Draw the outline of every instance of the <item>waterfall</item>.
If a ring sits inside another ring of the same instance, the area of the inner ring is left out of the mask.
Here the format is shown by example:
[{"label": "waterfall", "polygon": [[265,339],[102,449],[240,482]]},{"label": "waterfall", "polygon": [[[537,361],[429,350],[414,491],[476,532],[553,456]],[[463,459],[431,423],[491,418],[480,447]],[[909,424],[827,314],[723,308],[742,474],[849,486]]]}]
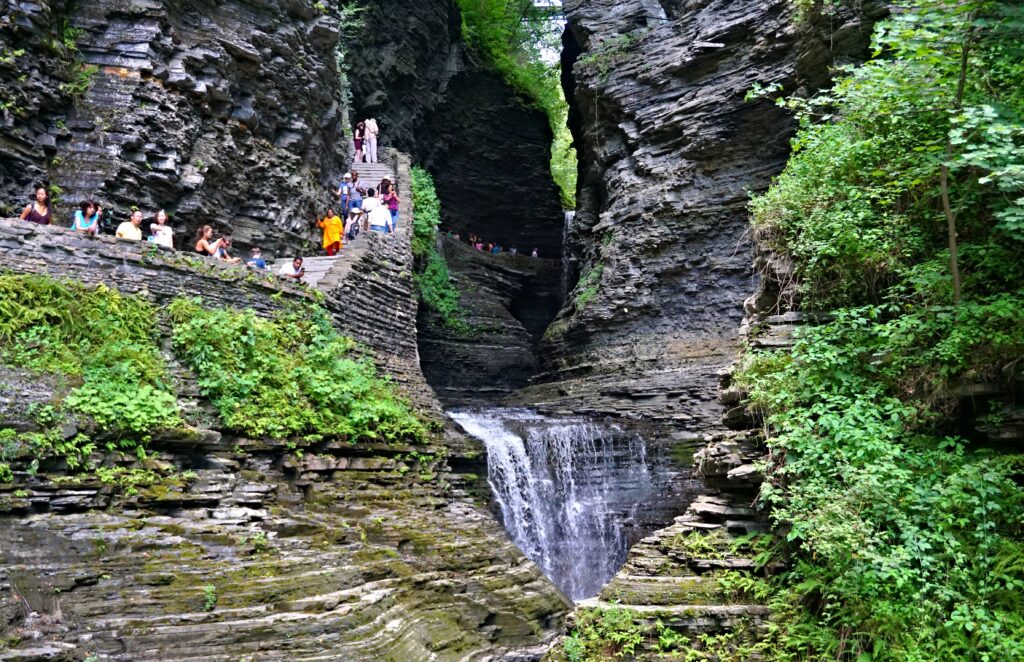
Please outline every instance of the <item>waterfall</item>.
[{"label": "waterfall", "polygon": [[635,538],[637,510],[653,492],[644,439],[610,426],[603,426],[580,418],[566,419],[547,418],[527,410],[457,410],[449,414],[467,433],[483,441],[488,453],[488,478],[505,527],[514,543],[572,600],[595,596],[624,563],[633,534]]}]

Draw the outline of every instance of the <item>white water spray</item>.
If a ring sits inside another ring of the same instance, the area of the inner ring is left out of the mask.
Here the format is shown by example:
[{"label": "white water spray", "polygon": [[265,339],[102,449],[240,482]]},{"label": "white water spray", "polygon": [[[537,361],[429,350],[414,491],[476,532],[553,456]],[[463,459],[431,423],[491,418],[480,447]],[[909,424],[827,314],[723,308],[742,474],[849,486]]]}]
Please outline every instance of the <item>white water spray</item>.
[{"label": "white water spray", "polygon": [[580,419],[550,419],[526,410],[453,411],[450,416],[470,434],[484,442],[488,452],[488,479],[508,533],[517,546],[569,597],[575,601],[596,595],[622,565],[628,552],[627,523],[632,520],[636,510],[651,493],[651,480],[643,438]]}]

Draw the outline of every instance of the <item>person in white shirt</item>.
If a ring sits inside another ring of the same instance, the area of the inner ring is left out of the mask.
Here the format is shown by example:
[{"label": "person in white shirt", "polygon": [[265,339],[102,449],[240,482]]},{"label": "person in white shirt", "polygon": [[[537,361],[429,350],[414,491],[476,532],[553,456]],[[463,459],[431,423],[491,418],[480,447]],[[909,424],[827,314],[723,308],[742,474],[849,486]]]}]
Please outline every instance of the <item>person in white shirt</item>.
[{"label": "person in white shirt", "polygon": [[299,257],[296,257],[291,264],[284,264],[279,271],[279,275],[285,278],[289,278],[297,281],[301,281],[305,274],[305,270],[303,266],[303,258]]},{"label": "person in white shirt", "polygon": [[374,118],[370,118],[365,121],[365,158],[367,163],[378,163],[377,150],[377,141],[379,128]]},{"label": "person in white shirt", "polygon": [[160,209],[156,215],[155,222],[151,224],[152,241],[157,244],[173,249],[173,229],[167,224],[168,218],[165,210]]}]

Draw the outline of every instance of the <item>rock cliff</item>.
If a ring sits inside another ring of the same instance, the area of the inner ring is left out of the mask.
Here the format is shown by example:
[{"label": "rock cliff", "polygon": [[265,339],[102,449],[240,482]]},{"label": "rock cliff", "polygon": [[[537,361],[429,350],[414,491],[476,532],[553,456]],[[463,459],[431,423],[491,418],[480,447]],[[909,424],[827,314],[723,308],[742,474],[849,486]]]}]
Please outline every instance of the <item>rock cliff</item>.
[{"label": "rock cliff", "polygon": [[165,208],[176,230],[190,236],[198,226],[209,223],[220,232],[232,234],[240,246],[257,244],[277,253],[304,247],[313,217],[330,205],[329,186],[336,182],[347,146],[340,138],[345,119],[336,55],[339,44],[338,16],[328,3],[234,1],[212,4],[182,0],[160,3],[107,0],[83,3],[48,0],[31,3],[4,3],[0,25],[0,95],[4,95],[1,198],[9,213],[24,204],[36,182],[45,182],[61,190],[57,213],[62,223],[77,202],[92,196],[114,213],[107,218],[118,223],[133,204],[150,213]]},{"label": "rock cliff", "polygon": [[468,328],[460,331],[446,328],[437,315],[428,309],[420,310],[419,341],[421,364],[426,377],[445,406],[488,405],[526,385],[537,369],[536,352],[543,332],[561,305],[561,261],[518,255],[493,255],[473,249],[465,243],[446,238],[440,244],[454,279]]},{"label": "rock cliff", "polygon": [[866,4],[860,14],[842,13],[823,23],[794,21],[792,3],[781,0],[658,2],[643,0],[567,0],[563,63],[566,92],[572,106],[571,127],[580,156],[579,208],[567,235],[574,289],[541,346],[543,375],[521,398],[570,409],[660,419],[694,431],[717,428],[722,409],[716,404],[717,372],[730,363],[737,352],[743,300],[755,289],[757,275],[751,272],[746,204],[748,190],[763,189],[785,163],[793,122],[770,102],[743,99],[753,83],[778,84],[791,91],[814,89],[827,82],[829,66],[865,49],[875,8]]}]

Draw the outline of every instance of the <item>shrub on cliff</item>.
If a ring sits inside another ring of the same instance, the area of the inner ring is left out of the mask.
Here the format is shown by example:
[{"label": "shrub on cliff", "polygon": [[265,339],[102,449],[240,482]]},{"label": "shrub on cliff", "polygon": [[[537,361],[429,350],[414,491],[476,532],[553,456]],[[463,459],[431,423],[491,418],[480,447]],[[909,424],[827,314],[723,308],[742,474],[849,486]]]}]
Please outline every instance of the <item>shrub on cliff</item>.
[{"label": "shrub on cliff", "polygon": [[336,333],[325,310],[316,305],[299,306],[268,319],[259,318],[251,311],[204,308],[199,300],[181,298],[168,307],[173,326],[175,352],[196,372],[202,394],[211,400],[227,427],[257,437],[333,436],[355,441],[421,442],[427,439],[426,427],[388,381],[379,377],[370,359],[356,357],[354,341]]},{"label": "shrub on cliff", "polygon": [[447,262],[437,249],[437,228],[440,222],[440,202],[436,194],[432,177],[425,169],[414,167],[412,171],[412,185],[414,212],[414,234],[412,246],[417,265],[417,272],[414,277],[420,302],[439,314],[446,327],[456,331],[467,331],[467,326],[460,304],[460,294],[452,284]]},{"label": "shrub on cliff", "polygon": [[[814,99],[785,101],[802,120],[791,160],[769,192],[753,201],[754,222],[794,257],[805,307],[833,311],[833,322],[801,332],[793,350],[750,356],[740,378],[766,421],[770,454],[763,497],[770,505],[792,568],[778,582],[772,634],[766,647],[776,659],[918,660],[1024,658],[1024,494],[1019,485],[1024,456],[1002,451],[982,435],[960,438],[961,427],[954,417],[957,387],[986,380],[1015,381],[1024,352],[1024,157],[1024,66],[1019,45],[1024,41],[1024,11],[1010,2],[907,0],[875,33],[875,60],[847,70],[835,89]],[[962,271],[962,290],[955,284],[954,269]],[[994,401],[994,420],[1005,403]]]},{"label": "shrub on cliff", "polygon": [[87,417],[97,425],[94,433],[113,449],[142,454],[152,431],[172,427],[182,424],[173,391],[156,343],[157,310],[140,297],[126,296],[103,286],[89,287],[75,282],[55,280],[44,276],[4,274],[0,276],[0,363],[58,377],[67,387],[58,391],[58,400],[32,410],[43,431],[14,438],[4,454],[15,455],[28,448],[38,464],[50,458],[61,458],[71,470],[84,468],[95,445],[92,439],[80,434],[66,440],[59,434],[59,421],[66,416]]}]

